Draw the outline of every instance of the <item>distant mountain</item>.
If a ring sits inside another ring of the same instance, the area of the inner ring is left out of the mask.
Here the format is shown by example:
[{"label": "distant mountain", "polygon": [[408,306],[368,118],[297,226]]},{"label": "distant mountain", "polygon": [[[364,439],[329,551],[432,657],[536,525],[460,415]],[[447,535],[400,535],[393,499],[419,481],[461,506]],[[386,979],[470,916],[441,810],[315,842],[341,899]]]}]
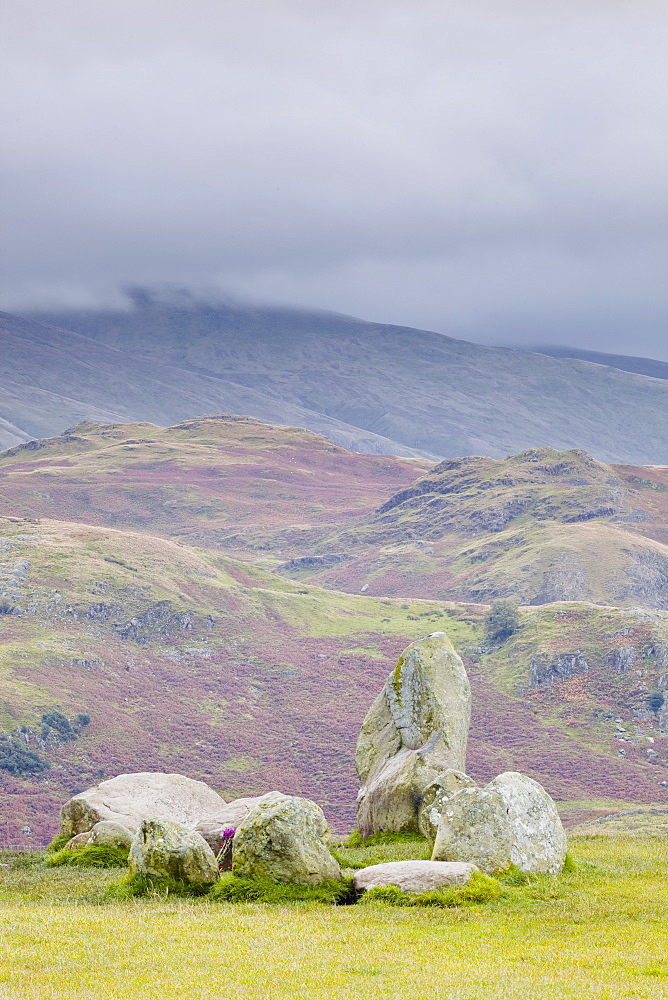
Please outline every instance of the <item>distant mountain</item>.
[{"label": "distant mountain", "polygon": [[573,358],[651,377],[668,380],[668,362],[643,357],[629,356],[585,350],[571,347],[548,345],[532,345],[524,347],[518,345],[516,349],[558,358]]},{"label": "distant mountain", "polygon": [[146,420],[165,426],[201,414],[227,412],[246,414],[270,422],[307,427],[344,446],[360,452],[383,454],[420,455],[414,449],[327,415],[309,411],[298,404],[270,397],[250,387],[166,364],[105,345],[74,332],[0,313],[0,433],[6,446],[26,439],[48,437],[86,419],[104,423]]},{"label": "distant mountain", "polygon": [[[232,410],[275,422],[301,423],[355,450],[411,451],[437,459],[482,453],[498,458],[533,447],[582,448],[600,460],[639,464],[668,462],[668,383],[626,371],[503,348],[482,346],[411,328],[376,324],[333,314],[187,303],[177,304],[146,298],[131,310],[50,314],[40,317],[105,346],[136,370],[131,382],[150,365],[141,401],[125,399],[124,411],[132,418],[166,423],[207,412]],[[106,394],[89,401],[118,410],[120,386],[108,385]],[[230,401],[225,406],[213,404],[215,394]],[[197,409],[184,412],[187,397]],[[355,440],[353,428],[368,440]],[[0,413],[21,428],[21,421]],[[327,431],[325,421],[338,422]]]}]

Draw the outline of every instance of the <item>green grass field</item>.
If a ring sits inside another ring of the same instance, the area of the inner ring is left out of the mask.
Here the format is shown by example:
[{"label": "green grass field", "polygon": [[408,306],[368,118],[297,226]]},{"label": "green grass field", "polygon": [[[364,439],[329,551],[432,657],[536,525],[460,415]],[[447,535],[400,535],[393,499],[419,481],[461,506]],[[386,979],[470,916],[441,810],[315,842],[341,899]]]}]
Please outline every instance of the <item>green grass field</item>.
[{"label": "green grass field", "polygon": [[[525,885],[507,885],[500,901],[447,909],[309,905],[225,904],[199,900],[153,898],[115,903],[102,903],[103,890],[122,876],[122,870],[93,871],[70,868],[46,868],[6,855],[0,873],[0,997],[4,1000],[121,1000],[176,997],[185,1000],[295,1000],[303,998],[396,998],[400,1000],[500,1000],[556,998],[667,998],[668,990],[668,841],[661,837],[580,837],[571,841],[576,870],[557,879],[537,877]],[[348,852],[351,863],[414,854],[420,845],[400,845]]]}]

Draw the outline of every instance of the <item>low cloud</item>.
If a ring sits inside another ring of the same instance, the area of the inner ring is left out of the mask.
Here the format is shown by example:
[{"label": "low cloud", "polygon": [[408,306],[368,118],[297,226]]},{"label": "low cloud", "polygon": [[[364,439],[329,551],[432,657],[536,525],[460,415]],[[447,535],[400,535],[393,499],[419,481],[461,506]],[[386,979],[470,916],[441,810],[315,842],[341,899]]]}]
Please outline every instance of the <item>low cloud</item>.
[{"label": "low cloud", "polygon": [[218,288],[245,297],[333,309],[383,321],[427,327],[475,340],[554,341],[666,357],[663,289],[666,149],[661,102],[668,89],[659,38],[666,11],[659,3],[483,0],[451,3],[339,3],[141,0],[66,2],[11,0],[6,4],[5,59],[10,86],[5,88],[3,306],[10,309],[121,302],[121,285],[169,282]]}]

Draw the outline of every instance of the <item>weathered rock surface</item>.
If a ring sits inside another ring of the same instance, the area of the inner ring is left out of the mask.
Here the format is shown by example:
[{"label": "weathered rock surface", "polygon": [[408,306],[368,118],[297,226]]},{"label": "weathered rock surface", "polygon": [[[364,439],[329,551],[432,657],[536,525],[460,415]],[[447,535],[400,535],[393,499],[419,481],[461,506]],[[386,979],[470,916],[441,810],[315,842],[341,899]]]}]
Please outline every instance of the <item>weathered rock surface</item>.
[{"label": "weathered rock surface", "polygon": [[484,873],[491,874],[507,869],[511,862],[512,834],[504,801],[498,790],[474,787],[462,789],[447,800],[438,829],[431,860],[466,862],[476,864]]},{"label": "weathered rock surface", "polygon": [[88,844],[90,839],[90,832],[88,831],[73,836],[65,845],[65,849],[72,851],[80,850]]},{"label": "weathered rock surface", "polygon": [[567,851],[567,839],[555,803],[541,784],[525,775],[515,772],[505,772],[489,783],[486,788],[499,794],[504,804],[511,831],[510,862],[523,871],[557,874],[562,870]]},{"label": "weathered rock surface", "polygon": [[223,830],[231,828],[237,829],[252,809],[266,799],[267,795],[254,797],[245,797],[234,800],[228,803],[217,813],[202,819],[195,828],[204,838],[216,855],[223,844]]},{"label": "weathered rock surface", "polygon": [[473,873],[480,870],[475,864],[466,863],[417,860],[397,861],[370,866],[356,871],[353,880],[356,891],[360,893],[372,888],[393,885],[408,893],[421,893],[447,886],[462,886],[468,883]]},{"label": "weathered rock surface", "polygon": [[538,782],[517,772],[506,772],[494,779],[484,788],[465,788],[446,800],[437,832],[431,860],[467,861],[477,864],[481,870],[489,874],[503,870],[514,864],[522,871],[557,874],[562,870],[567,850],[566,836],[554,802]]},{"label": "weathered rock surface", "polygon": [[219,876],[216,858],[211,849],[201,835],[179,823],[166,819],[149,819],[142,822],[132,842],[128,859],[130,874],[159,877],[168,876],[193,885],[204,887],[214,884]]},{"label": "weathered rock surface", "polygon": [[424,789],[447,769],[464,770],[470,718],[470,685],[462,662],[445,633],[437,632],[410,645],[403,653],[363,723],[356,749],[356,765],[362,786],[359,793],[357,815],[359,832],[365,837],[377,831],[419,831],[418,813]]},{"label": "weathered rock surface", "polygon": [[450,769],[441,773],[424,790],[418,814],[418,821],[419,829],[423,836],[433,845],[441,818],[446,802],[457,792],[465,788],[476,787],[474,781],[467,775],[460,771]]},{"label": "weathered rock surface", "polygon": [[60,814],[60,830],[69,836],[88,831],[101,821],[113,821],[135,833],[145,818],[164,817],[193,829],[204,818],[221,812],[226,803],[224,799],[203,782],[194,780],[179,774],[168,774],[157,772],[143,772],[121,775],[104,781],[75,796],[63,805]]},{"label": "weathered rock surface", "polygon": [[283,883],[318,884],[324,881],[340,879],[341,874],[339,866],[328,850],[329,830],[323,812],[315,803],[299,797],[273,792],[263,797],[264,801],[255,806],[241,823],[233,840],[234,873],[246,878],[266,878]]},{"label": "weathered rock surface", "polygon": [[103,820],[96,824],[90,831],[88,843],[100,846],[106,846],[122,848],[129,848],[132,841],[132,835],[128,828],[119,823],[109,820]]}]

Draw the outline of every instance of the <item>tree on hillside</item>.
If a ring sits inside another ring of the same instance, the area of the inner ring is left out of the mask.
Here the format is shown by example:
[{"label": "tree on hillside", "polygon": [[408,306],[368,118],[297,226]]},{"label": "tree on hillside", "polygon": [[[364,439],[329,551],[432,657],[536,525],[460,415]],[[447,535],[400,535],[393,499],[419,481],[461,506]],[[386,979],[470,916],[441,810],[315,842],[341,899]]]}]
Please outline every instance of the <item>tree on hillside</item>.
[{"label": "tree on hillside", "polygon": [[503,642],[519,629],[519,618],[517,605],[509,599],[499,599],[492,604],[484,619],[485,635],[488,640],[494,642]]}]

